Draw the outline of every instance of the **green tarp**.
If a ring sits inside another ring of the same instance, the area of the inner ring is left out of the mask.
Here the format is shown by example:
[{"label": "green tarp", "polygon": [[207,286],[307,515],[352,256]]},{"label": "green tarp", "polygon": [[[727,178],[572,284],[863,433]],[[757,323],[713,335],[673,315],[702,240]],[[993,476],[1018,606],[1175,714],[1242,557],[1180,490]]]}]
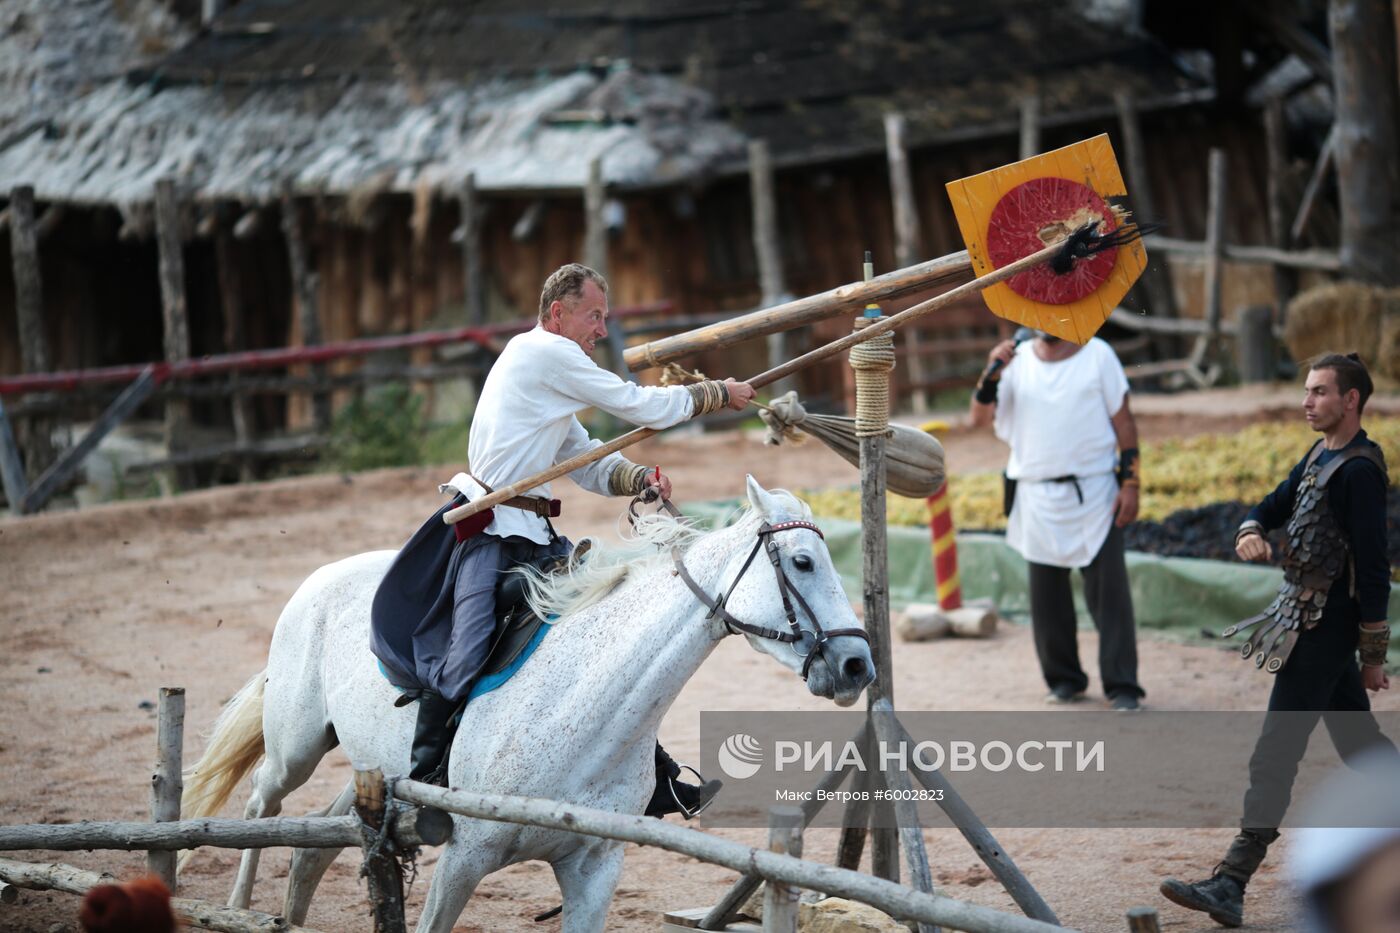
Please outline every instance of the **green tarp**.
[{"label": "green tarp", "polygon": [[[1194,637],[1204,628],[1214,633],[1265,608],[1275,595],[1283,574],[1277,568],[1190,558],[1164,557],[1129,550],[1127,562],[1138,626]],[[957,534],[959,566],[964,600],[989,600],[1004,615],[1023,620],[1029,609],[1025,561],[998,535],[982,533]],[[931,539],[928,529],[891,525],[888,530],[891,605],[899,609],[911,602],[936,603],[936,590],[931,558]],[[826,542],[847,593],[855,602],[861,599],[860,524],[847,520],[819,517]],[[732,520],[738,514],[736,500],[688,504],[685,513],[710,526]],[[1091,624],[1084,605],[1080,574],[1072,574],[1081,625]],[[1388,615],[1394,619],[1400,609],[1400,587],[1392,587]]]}]

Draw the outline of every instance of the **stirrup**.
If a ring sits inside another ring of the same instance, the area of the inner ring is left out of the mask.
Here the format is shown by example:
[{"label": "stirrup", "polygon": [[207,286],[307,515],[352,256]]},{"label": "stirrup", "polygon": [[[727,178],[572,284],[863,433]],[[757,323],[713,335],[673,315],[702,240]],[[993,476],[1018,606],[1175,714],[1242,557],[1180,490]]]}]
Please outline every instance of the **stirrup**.
[{"label": "stirrup", "polygon": [[[713,794],[692,811],[679,798],[675,790],[676,779],[667,777],[667,789],[680,814],[684,819],[689,820],[702,813],[711,805],[718,794]],[[698,787],[703,788],[709,783],[700,772],[688,765],[681,765],[677,764],[682,772],[689,771],[698,779],[699,783]]]}]

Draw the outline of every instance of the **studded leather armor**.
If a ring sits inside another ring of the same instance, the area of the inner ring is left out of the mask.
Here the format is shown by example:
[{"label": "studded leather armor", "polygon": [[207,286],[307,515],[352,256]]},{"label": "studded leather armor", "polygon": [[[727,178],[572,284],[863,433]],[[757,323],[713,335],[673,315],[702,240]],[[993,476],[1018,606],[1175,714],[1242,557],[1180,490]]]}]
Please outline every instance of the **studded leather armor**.
[{"label": "studded leather armor", "polygon": [[1293,510],[1286,529],[1282,566],[1285,578],[1276,597],[1265,611],[1226,629],[1223,637],[1262,625],[1240,648],[1241,657],[1252,658],[1256,667],[1275,674],[1284,667],[1301,631],[1314,628],[1321,620],[1331,586],[1346,573],[1352,572],[1350,545],[1333,512],[1325,487],[1344,463],[1359,456],[1369,459],[1385,470],[1384,459],[1377,448],[1366,446],[1348,448],[1323,466],[1318,461],[1324,446],[1319,441],[1309,457],[1295,493]]}]

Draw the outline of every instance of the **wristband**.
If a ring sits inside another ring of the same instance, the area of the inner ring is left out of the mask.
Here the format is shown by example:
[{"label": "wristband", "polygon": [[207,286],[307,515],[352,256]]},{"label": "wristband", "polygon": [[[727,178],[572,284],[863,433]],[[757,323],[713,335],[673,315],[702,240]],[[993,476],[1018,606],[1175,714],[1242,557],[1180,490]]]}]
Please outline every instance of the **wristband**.
[{"label": "wristband", "polygon": [[728,406],[730,400],[727,386],[723,383],[716,380],[704,380],[704,381],[684,386],[692,395],[694,409],[692,417],[696,417],[723,409]]},{"label": "wristband", "polygon": [[609,494],[616,496],[637,496],[642,494],[647,485],[648,468],[643,465],[624,460],[609,475],[608,484]]},{"label": "wristband", "polygon": [[998,395],[999,379],[988,379],[984,378],[977,384],[974,399],[980,404],[987,405],[996,403]]},{"label": "wristband", "polygon": [[1359,628],[1359,646],[1361,663],[1365,666],[1379,667],[1385,665],[1390,637],[1390,627],[1387,625],[1379,629]]},{"label": "wristband", "polygon": [[1139,448],[1125,448],[1121,451],[1117,477],[1120,485],[1138,484],[1140,479],[1139,472]]},{"label": "wristband", "polygon": [[1256,534],[1263,537],[1264,533],[1264,529],[1261,523],[1256,520],[1245,520],[1238,529],[1234,541],[1237,546],[1242,537],[1251,534]]}]

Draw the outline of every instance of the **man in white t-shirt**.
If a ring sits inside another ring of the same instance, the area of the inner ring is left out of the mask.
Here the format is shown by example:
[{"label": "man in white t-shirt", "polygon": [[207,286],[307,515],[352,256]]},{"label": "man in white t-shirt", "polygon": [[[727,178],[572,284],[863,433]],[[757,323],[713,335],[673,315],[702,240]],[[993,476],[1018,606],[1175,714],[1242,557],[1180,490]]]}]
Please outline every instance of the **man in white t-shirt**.
[{"label": "man in white t-shirt", "polygon": [[1079,660],[1070,569],[1082,571],[1086,603],[1100,635],[1099,666],[1105,694],[1116,710],[1135,710],[1144,692],[1138,683],[1134,612],[1126,571],[1122,528],[1135,519],[1138,510],[1137,429],[1128,404],[1128,383],[1120,362],[1107,342],[1092,337],[1083,347],[1042,333],[1018,352],[1017,342],[1006,340],[990,351],[988,368],[971,401],[970,420],[975,427],[994,423],[995,433],[1011,447],[1006,473],[1010,506],[1006,541],[1028,561],[1032,625],[1037,652],[1052,703],[1080,700],[1089,683]]},{"label": "man in white t-shirt", "polygon": [[[731,380],[668,387],[636,385],[599,366],[590,359],[597,342],[607,336],[607,283],[599,273],[579,264],[564,265],[546,280],[540,297],[538,327],[511,339],[489,372],[476,407],[469,436],[469,471],[456,474],[442,489],[456,493],[405,545],[378,589],[372,607],[371,646],[389,680],[419,702],[410,777],[443,783],[452,735],[447,723],[467,696],[488,655],[495,625],[496,589],[503,573],[516,566],[570,555],[573,545],[556,533],[548,518],[561,514],[548,482],[453,527],[442,523],[443,512],[602,445],[579,424],[577,413],[592,406],[640,426],[661,429],[725,407],[741,411],[755,395],[751,385]],[[578,485],[599,495],[636,496],[653,484],[669,499],[671,481],[615,452],[568,474]],[[701,789],[675,781],[681,770],[657,745],[658,789],[648,813],[681,812],[688,816],[718,788],[717,780]]]}]

